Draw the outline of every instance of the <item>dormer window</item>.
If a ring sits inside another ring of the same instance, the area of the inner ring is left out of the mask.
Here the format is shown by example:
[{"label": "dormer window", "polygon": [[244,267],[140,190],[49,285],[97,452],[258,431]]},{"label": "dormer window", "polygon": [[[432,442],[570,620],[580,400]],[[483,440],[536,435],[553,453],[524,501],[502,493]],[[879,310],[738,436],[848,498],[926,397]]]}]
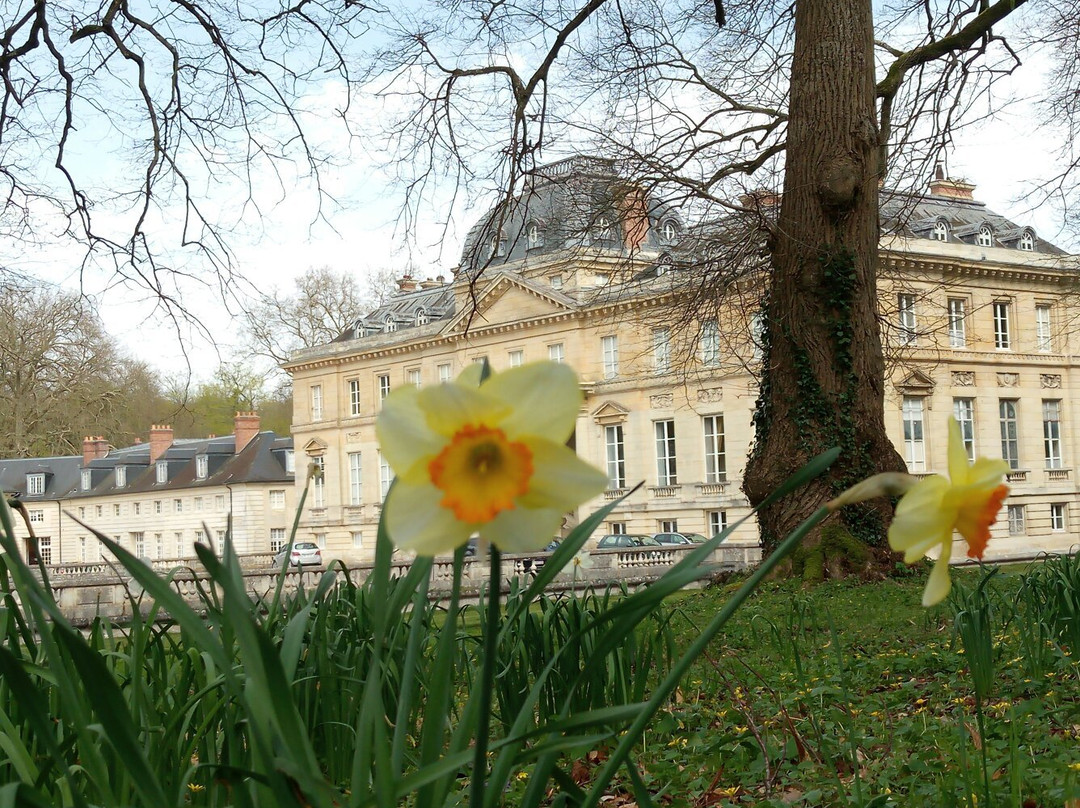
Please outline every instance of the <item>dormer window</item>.
[{"label": "dormer window", "polygon": [[397,330],[397,326],[396,322],[393,317],[388,315],[384,321],[384,328],[387,333],[393,332]]},{"label": "dormer window", "polygon": [[505,233],[501,233],[492,235],[488,245],[488,255],[489,259],[498,256],[504,256],[506,253],[506,238]]},{"label": "dormer window", "polygon": [[1029,230],[1024,230],[1019,240],[1018,246],[1020,250],[1027,251],[1034,251],[1035,247],[1035,238],[1033,232]]},{"label": "dormer window", "polygon": [[119,488],[126,487],[127,481],[126,466],[118,466],[115,471],[115,486]]},{"label": "dormer window", "polygon": [[415,316],[415,326],[422,326],[428,324],[428,316],[426,310],[421,308],[416,311]]},{"label": "dormer window", "polygon": [[360,338],[366,335],[364,327],[362,320],[357,320],[353,326],[354,338]]},{"label": "dormer window", "polygon": [[979,246],[989,247],[993,245],[993,232],[989,226],[984,225],[979,229],[977,237],[977,242]]},{"label": "dormer window", "polygon": [[161,484],[168,482],[168,466],[167,461],[157,461],[155,469],[155,475],[156,483]]},{"label": "dormer window", "polygon": [[541,246],[541,238],[540,229],[538,223],[534,221],[530,221],[526,226],[527,247],[530,249]]},{"label": "dormer window", "polygon": [[611,237],[611,224],[610,219],[606,216],[601,216],[596,220],[595,235],[598,242],[608,242]]},{"label": "dormer window", "polygon": [[656,275],[659,276],[666,274],[673,269],[673,262],[670,256],[665,254],[658,259],[655,269]]},{"label": "dormer window", "polygon": [[80,482],[80,489],[83,491],[89,491],[92,483],[92,474],[90,469],[84,469],[81,471]]},{"label": "dormer window", "polygon": [[207,478],[208,474],[208,457],[205,455],[198,455],[196,458],[196,478],[201,480]]},{"label": "dormer window", "polygon": [[949,231],[947,223],[942,220],[938,220],[934,225],[931,236],[932,240],[935,240],[944,242],[948,241],[949,235]]},{"label": "dormer window", "polygon": [[45,492],[45,473],[31,473],[26,475],[26,488],[28,496],[42,496]]},{"label": "dormer window", "polygon": [[662,224],[662,235],[664,240],[668,242],[674,241],[678,234],[678,228],[674,220],[668,219]]},{"label": "dormer window", "polygon": [[287,449],[284,456],[285,462],[284,464],[286,473],[295,473],[295,457],[293,449]]}]

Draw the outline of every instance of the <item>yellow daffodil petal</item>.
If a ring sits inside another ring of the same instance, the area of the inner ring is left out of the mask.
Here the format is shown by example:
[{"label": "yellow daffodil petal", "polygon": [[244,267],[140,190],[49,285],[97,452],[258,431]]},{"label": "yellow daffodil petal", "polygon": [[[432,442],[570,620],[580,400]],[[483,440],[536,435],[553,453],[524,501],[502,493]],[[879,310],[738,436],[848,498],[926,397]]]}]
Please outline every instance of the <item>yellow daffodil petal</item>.
[{"label": "yellow daffodil petal", "polygon": [[557,443],[564,443],[573,432],[582,400],[582,396],[575,374],[567,365],[551,362],[522,365],[494,375],[481,387],[484,393],[513,405],[513,411],[499,424],[509,436],[535,435]]},{"label": "yellow daffodil petal", "polygon": [[952,542],[951,537],[947,537],[942,545],[942,551],[932,570],[923,594],[922,603],[925,608],[941,602],[948,594],[951,588],[951,581],[949,571],[949,564],[951,556],[951,548]]},{"label": "yellow daffodil petal", "polygon": [[928,551],[934,547],[944,543],[951,536],[951,527],[946,526],[937,533],[928,533],[922,540],[913,542],[906,547],[904,551],[904,563],[909,564],[915,563],[925,557]]},{"label": "yellow daffodil petal", "polygon": [[521,441],[531,450],[533,461],[533,475],[528,490],[520,499],[521,504],[528,508],[551,508],[563,512],[569,511],[582,501],[597,496],[605,490],[608,484],[607,475],[579,458],[574,451],[564,445],[527,437]]},{"label": "yellow daffodil petal", "polygon": [[443,438],[428,427],[426,416],[419,405],[418,389],[410,386],[401,388],[391,393],[387,399],[376,423],[376,434],[383,456],[392,467],[403,471],[411,468],[424,457],[437,453],[445,442]]},{"label": "yellow daffodil petal", "polygon": [[970,468],[967,479],[969,486],[976,487],[987,490],[991,490],[1001,484],[1003,478],[1009,470],[1008,462],[1002,459],[980,457],[976,459],[974,463]]},{"label": "yellow daffodil petal", "polygon": [[483,363],[479,362],[472,362],[454,379],[452,383],[474,388],[480,386],[483,370]]},{"label": "yellow daffodil petal", "polygon": [[524,508],[520,507],[500,512],[493,520],[479,528],[480,536],[504,552],[514,553],[535,551],[547,545],[561,528],[564,510]]},{"label": "yellow daffodil petal", "polygon": [[488,395],[479,388],[454,383],[423,388],[418,391],[418,403],[426,417],[427,425],[435,432],[445,437],[453,437],[464,425],[481,425],[498,426],[502,420],[511,411],[511,407],[499,399]]},{"label": "yellow daffodil petal", "polygon": [[970,468],[967,454],[959,424],[955,418],[950,418],[948,426],[948,442],[947,446],[948,458],[948,469],[950,481],[954,485],[966,485],[969,481]]},{"label": "yellow daffodil petal", "polygon": [[387,529],[395,544],[404,549],[413,550],[420,555],[429,556],[452,552],[457,547],[465,543],[470,535],[475,531],[475,527],[456,519],[453,512],[441,506],[442,492],[432,485],[409,485],[399,480],[392,488],[384,504]]}]

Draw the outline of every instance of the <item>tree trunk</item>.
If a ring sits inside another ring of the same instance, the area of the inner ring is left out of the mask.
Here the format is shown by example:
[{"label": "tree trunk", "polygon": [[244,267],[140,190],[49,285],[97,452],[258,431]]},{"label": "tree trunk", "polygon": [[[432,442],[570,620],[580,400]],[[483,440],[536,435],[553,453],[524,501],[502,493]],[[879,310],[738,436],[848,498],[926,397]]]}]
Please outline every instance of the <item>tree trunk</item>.
[{"label": "tree trunk", "polygon": [[[752,504],[759,503],[795,468],[825,449],[838,445],[843,450],[831,472],[759,514],[759,522],[766,549],[770,549],[808,515],[845,487],[877,471],[903,469],[903,463],[885,434],[883,415],[884,362],[876,316],[876,276],[878,237],[879,140],[876,114],[871,0],[797,0],[784,186],[778,225],[770,244],[773,270],[765,317],[765,351],[760,393],[755,414],[756,440],[747,468],[744,488]],[[853,535],[870,544],[882,544],[887,506],[879,505],[842,514]]]}]

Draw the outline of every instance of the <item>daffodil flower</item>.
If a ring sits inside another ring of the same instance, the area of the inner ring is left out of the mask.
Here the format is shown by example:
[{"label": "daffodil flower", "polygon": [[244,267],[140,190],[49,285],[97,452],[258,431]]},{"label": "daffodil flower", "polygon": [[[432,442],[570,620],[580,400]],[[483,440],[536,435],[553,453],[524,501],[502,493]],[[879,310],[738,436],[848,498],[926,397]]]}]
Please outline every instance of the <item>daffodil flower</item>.
[{"label": "daffodil flower", "polygon": [[382,454],[398,477],[384,504],[388,533],[396,545],[427,556],[452,551],[474,534],[506,552],[523,552],[542,548],[559,529],[565,513],[602,492],[607,487],[607,475],[581,460],[565,443],[573,431],[582,399],[575,374],[566,364],[542,362],[510,369],[481,381],[481,366],[471,366],[454,382],[424,388],[404,387],[388,395],[375,427]]},{"label": "daffodil flower", "polygon": [[950,419],[948,447],[949,480],[939,475],[932,475],[914,484],[900,500],[888,533],[889,544],[894,550],[904,552],[904,561],[909,564],[923,557],[928,550],[940,545],[940,553],[929,578],[922,600],[924,606],[934,605],[946,597],[951,587],[948,567],[952,552],[953,530],[958,531],[968,543],[968,557],[981,559],[990,536],[990,529],[1009,490],[1002,482],[1009,465],[1002,459],[979,458],[969,464],[959,425],[955,419]]}]

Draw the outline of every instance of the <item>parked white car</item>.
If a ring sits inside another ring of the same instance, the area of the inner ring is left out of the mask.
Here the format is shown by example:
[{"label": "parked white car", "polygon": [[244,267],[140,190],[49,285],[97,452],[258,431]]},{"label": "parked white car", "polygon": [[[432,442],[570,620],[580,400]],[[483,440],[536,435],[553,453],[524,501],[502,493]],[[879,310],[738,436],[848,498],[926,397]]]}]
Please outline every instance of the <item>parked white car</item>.
[{"label": "parked white car", "polygon": [[[317,544],[313,542],[304,541],[294,543],[289,556],[289,563],[291,566],[322,565],[321,550]],[[288,548],[286,546],[273,557],[273,566],[278,567],[285,565],[285,555]]]}]

